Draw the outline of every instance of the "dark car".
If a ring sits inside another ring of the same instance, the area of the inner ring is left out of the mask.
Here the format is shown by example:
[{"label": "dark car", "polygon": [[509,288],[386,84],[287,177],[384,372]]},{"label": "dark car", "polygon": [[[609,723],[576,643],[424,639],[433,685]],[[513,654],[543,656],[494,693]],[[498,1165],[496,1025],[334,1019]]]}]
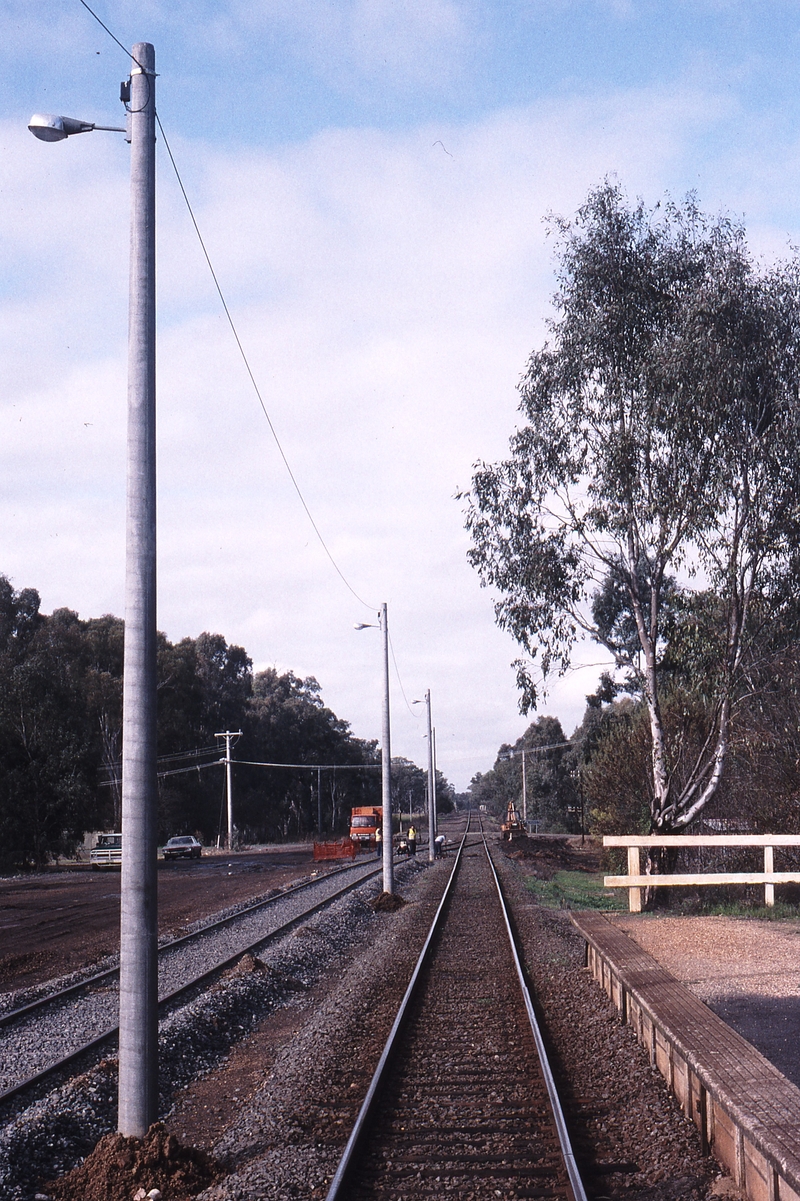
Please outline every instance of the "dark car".
[{"label": "dark car", "polygon": [[178,836],[170,839],[163,848],[163,855],[165,860],[180,858],[200,858],[202,853],[202,844],[192,836]]}]

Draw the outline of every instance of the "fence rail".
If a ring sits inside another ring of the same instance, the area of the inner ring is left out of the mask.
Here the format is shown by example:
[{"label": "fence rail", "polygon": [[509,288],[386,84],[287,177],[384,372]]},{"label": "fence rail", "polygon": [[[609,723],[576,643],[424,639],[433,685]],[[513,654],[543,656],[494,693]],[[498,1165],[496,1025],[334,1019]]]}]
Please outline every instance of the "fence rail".
[{"label": "fence rail", "polygon": [[[629,912],[642,912],[642,888],[733,884],[764,884],[765,906],[774,907],[774,888],[775,884],[800,883],[800,872],[774,872],[774,847],[800,847],[800,834],[766,835],[658,835],[604,836],[604,846],[627,847],[628,874],[623,876],[604,876],[605,888],[628,888]],[[659,847],[676,848],[694,846],[723,847],[762,847],[764,854],[764,872],[738,872],[651,874],[641,874],[640,848]]]}]

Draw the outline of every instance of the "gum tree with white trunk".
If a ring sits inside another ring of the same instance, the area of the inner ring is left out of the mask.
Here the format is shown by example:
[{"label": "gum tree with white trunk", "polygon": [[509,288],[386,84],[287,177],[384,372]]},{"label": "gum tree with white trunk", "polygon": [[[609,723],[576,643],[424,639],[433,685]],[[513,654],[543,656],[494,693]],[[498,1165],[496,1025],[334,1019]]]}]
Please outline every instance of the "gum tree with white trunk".
[{"label": "gum tree with white trunk", "polygon": [[[798,384],[800,377],[800,270],[796,258],[764,269],[754,264],[739,223],[702,214],[692,196],[681,203],[630,204],[617,184],[608,182],[594,191],[572,221],[551,219],[558,255],[558,288],[547,343],[532,354],[520,386],[523,423],[511,437],[509,459],[493,465],[478,464],[466,502],[466,524],[472,539],[469,559],[495,594],[496,619],[520,644],[525,654],[516,664],[524,711],[536,706],[549,673],[568,670],[576,642],[586,634],[602,644],[640,692],[648,711],[652,745],[651,820],[654,831],[685,829],[716,791],[723,771],[736,699],[746,690],[749,639],[795,572],[800,515]],[[715,595],[722,632],[710,677],[703,682],[709,710],[708,733],[689,769],[674,770],[681,751],[662,720],[664,615],[677,580],[689,598],[693,588]],[[612,579],[627,615],[627,637],[619,636],[620,624],[600,621],[592,601]]]}]

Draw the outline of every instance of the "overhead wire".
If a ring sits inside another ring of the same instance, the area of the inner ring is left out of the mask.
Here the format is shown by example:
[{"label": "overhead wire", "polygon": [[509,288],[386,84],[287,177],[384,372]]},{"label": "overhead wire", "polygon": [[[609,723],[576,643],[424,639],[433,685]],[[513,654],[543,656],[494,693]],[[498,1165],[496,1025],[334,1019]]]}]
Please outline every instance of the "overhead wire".
[{"label": "overhead wire", "polygon": [[[280,456],[305,513],[329,561],[342,582],[355,599],[366,608],[373,610],[377,607],[365,601],[352,586],[340,568],[326,542],[313,516],[285,452],[264,400],[240,337],[204,240],[195,214],[158,112],[155,115],[166,151],[213,282],[247,374],[257,398]],[[85,0],[78,0],[128,58],[133,57],[130,52],[105,24]],[[408,700],[399,670],[393,644],[390,636],[389,640],[396,675],[406,707],[414,717],[418,717]]]},{"label": "overhead wire", "polygon": [[[179,170],[158,112],[155,116],[172,167],[203,254],[245,368],[285,468],[308,519],[330,563],[345,586],[359,603],[369,609],[376,608],[361,597],[350,583],[334,558],[310,510],[278,435],[265,403],[220,284],[202,235]],[[102,21],[85,0],[78,0],[129,58],[133,57],[123,44]]]},{"label": "overhead wire", "polygon": [[345,586],[360,604],[369,609],[375,608],[358,594],[343,573],[328,546],[310,510],[278,435],[256,380],[211,260],[167,137],[157,112],[156,119],[172,167],[225,314],[247,373],[267,422],[274,441],[296,493],[315,533],[332,566]]}]

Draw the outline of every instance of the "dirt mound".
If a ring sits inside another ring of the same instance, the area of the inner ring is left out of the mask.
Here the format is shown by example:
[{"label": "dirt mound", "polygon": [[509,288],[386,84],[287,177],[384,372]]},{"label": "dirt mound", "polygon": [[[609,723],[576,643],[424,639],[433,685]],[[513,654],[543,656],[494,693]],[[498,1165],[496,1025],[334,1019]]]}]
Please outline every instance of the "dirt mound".
[{"label": "dirt mound", "polygon": [[559,871],[580,871],[595,873],[601,870],[602,849],[588,840],[581,846],[579,835],[569,839],[555,836],[515,834],[511,842],[501,844],[508,858],[524,861],[534,867],[534,874],[546,880]]},{"label": "dirt mound", "polygon": [[250,952],[246,952],[230,970],[230,975],[247,975],[254,972],[259,973],[263,973],[268,971],[267,967],[262,960],[259,959]]},{"label": "dirt mound", "polygon": [[382,892],[372,903],[372,908],[377,912],[394,912],[403,907],[406,903],[403,897],[397,894]]},{"label": "dirt mound", "polygon": [[163,1123],[155,1123],[143,1139],[129,1138],[117,1133],[105,1135],[83,1163],[58,1180],[44,1185],[46,1195],[54,1201],[132,1201],[143,1189],[145,1196],[151,1189],[160,1189],[164,1201],[189,1201],[224,1175],[220,1167],[201,1150],[183,1146],[175,1136],[169,1133]]}]

